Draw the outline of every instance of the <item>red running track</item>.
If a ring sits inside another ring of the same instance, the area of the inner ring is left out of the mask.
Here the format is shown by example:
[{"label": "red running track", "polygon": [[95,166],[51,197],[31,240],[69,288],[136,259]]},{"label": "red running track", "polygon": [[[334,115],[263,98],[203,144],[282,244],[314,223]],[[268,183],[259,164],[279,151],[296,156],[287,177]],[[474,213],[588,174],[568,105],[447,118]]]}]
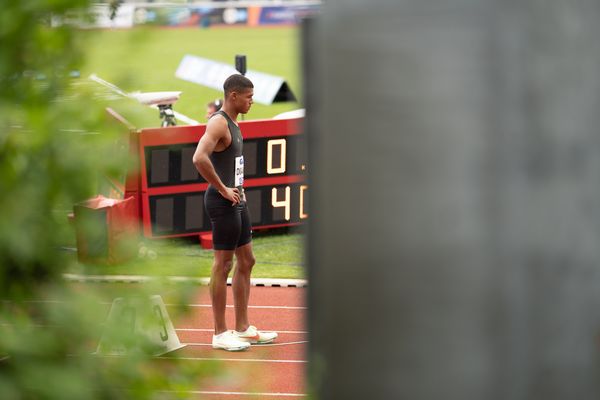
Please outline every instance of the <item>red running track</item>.
[{"label": "red running track", "polygon": [[[183,319],[172,314],[173,323],[180,340],[186,347],[173,353],[167,354],[165,358],[176,356],[186,362],[219,362],[222,368],[218,378],[203,381],[194,393],[200,398],[213,399],[279,399],[302,398],[306,395],[305,380],[307,346],[305,289],[289,287],[252,287],[250,296],[249,309],[250,323],[262,330],[275,331],[279,333],[279,338],[271,345],[254,345],[248,350],[241,352],[230,352],[212,349],[211,344],[213,331],[212,314],[207,287],[202,287],[192,302],[186,306],[191,307]],[[234,329],[234,315],[232,291],[229,286],[226,314],[229,329]],[[169,309],[175,304],[169,304],[168,298],[163,298]]]}]

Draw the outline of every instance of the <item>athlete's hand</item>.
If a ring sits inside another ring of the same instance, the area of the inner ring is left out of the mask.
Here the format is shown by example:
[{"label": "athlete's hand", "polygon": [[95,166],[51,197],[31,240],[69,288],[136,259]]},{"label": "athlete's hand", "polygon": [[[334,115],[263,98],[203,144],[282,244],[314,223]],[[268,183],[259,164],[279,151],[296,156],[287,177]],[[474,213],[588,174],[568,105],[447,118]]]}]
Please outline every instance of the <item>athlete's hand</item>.
[{"label": "athlete's hand", "polygon": [[239,203],[240,203],[240,193],[238,188],[229,188],[227,186],[223,192],[219,192],[223,197],[230,201],[232,201],[232,206],[234,206]]}]

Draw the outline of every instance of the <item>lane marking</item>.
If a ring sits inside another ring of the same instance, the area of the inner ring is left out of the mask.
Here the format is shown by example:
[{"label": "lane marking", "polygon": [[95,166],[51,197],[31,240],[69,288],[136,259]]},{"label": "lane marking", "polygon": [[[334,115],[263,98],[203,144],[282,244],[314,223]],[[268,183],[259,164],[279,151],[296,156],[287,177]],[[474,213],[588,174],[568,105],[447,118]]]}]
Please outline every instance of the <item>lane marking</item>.
[{"label": "lane marking", "polygon": [[170,393],[175,394],[179,393],[184,394],[190,394],[213,395],[240,396],[254,396],[263,397],[267,396],[276,397],[306,397],[308,394],[298,393],[279,393],[275,392],[271,393],[241,392],[212,391],[159,391],[162,393]]},{"label": "lane marking", "polygon": [[[188,332],[214,332],[214,329],[208,328],[176,328],[175,331]],[[274,330],[272,329],[267,331],[272,331],[283,334],[307,334],[310,332],[304,331],[294,331]],[[28,327],[35,328],[54,328],[59,327],[58,325],[42,324],[29,324]],[[5,323],[0,323],[0,327],[14,327],[17,325]],[[104,325],[102,322],[98,325]]]},{"label": "lane marking", "polygon": [[267,359],[255,359],[233,358],[219,358],[197,357],[180,357],[163,356],[159,357],[155,357],[156,359],[175,360],[198,361],[214,361],[237,362],[242,362],[265,363],[308,363],[308,360],[289,360]]},{"label": "lane marking", "polygon": [[[248,308],[257,309],[275,309],[298,310],[308,310],[308,307],[302,306],[287,306],[265,305],[248,305]],[[213,306],[210,304],[183,304],[169,303],[165,306],[172,307],[185,307],[206,308],[210,308]],[[60,300],[27,300],[26,303],[35,304],[63,304],[67,301]],[[100,302],[97,304],[106,305],[111,305],[113,302]],[[234,305],[229,304],[225,306],[228,308],[235,308]]]},{"label": "lane marking", "polygon": [[[142,275],[89,275],[65,273],[62,278],[70,282],[95,283],[145,283],[164,280],[170,283],[184,283],[191,282],[206,286],[209,285],[210,278],[206,278],[179,276],[166,276],[162,277]],[[259,287],[282,287],[305,288],[309,285],[307,279],[283,279],[261,278],[251,278],[251,285]],[[227,284],[232,285],[232,278],[228,278]]]},{"label": "lane marking", "polygon": [[[287,345],[304,344],[309,342],[307,341],[297,341],[293,342],[283,342],[279,343],[257,344],[254,345],[258,348],[276,346],[283,346]],[[181,343],[190,346],[212,346],[212,344],[210,343]]]},{"label": "lane marking", "polygon": [[[249,305],[248,308],[257,309],[275,309],[298,310],[306,310],[309,308],[302,306],[288,306],[258,305]],[[210,304],[174,304],[170,303],[165,306],[174,307],[179,307],[183,306],[187,307],[210,308],[213,306]],[[234,308],[234,305],[226,305],[227,308]]]},{"label": "lane marking", "polygon": [[[208,328],[177,328],[174,330],[178,331],[187,332],[214,332],[214,329]],[[277,330],[273,329],[267,330],[265,328],[265,331],[271,331],[279,333],[288,334],[307,334],[310,332],[306,331],[291,331]]]}]

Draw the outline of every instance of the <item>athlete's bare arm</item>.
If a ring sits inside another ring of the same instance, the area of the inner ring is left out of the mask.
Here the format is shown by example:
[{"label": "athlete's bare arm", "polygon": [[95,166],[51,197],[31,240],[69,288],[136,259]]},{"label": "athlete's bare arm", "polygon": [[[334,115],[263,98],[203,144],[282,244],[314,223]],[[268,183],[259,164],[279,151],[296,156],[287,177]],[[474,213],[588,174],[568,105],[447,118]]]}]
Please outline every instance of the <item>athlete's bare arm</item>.
[{"label": "athlete's bare arm", "polygon": [[193,157],[193,163],[200,174],[225,198],[231,201],[234,205],[240,202],[240,194],[238,188],[229,188],[225,186],[217,174],[209,157],[212,152],[225,150],[230,145],[231,139],[228,129],[228,124],[224,117],[217,115],[209,120],[206,130],[199,142]]}]

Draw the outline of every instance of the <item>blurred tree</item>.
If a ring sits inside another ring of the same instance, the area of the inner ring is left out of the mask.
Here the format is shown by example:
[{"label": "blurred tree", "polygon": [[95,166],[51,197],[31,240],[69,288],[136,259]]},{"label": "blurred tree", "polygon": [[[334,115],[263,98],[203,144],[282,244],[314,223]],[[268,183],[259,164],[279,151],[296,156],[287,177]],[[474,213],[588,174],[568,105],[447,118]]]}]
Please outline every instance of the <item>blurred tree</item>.
[{"label": "blurred tree", "polygon": [[[66,239],[74,235],[66,217],[72,205],[95,194],[98,176],[118,176],[126,160],[115,152],[115,143],[122,133],[107,124],[105,112],[99,104],[95,104],[83,85],[77,85],[77,68],[81,64],[86,35],[64,22],[74,18],[86,18],[89,0],[3,0],[0,22],[0,301],[0,399],[118,399],[155,398],[158,390],[183,390],[196,383],[202,371],[162,360],[158,362],[141,352],[117,360],[92,356],[107,310],[100,300],[107,298],[90,286],[81,291],[64,283],[62,273],[73,259],[60,250]],[[31,302],[39,299],[52,299],[54,302]]]}]

